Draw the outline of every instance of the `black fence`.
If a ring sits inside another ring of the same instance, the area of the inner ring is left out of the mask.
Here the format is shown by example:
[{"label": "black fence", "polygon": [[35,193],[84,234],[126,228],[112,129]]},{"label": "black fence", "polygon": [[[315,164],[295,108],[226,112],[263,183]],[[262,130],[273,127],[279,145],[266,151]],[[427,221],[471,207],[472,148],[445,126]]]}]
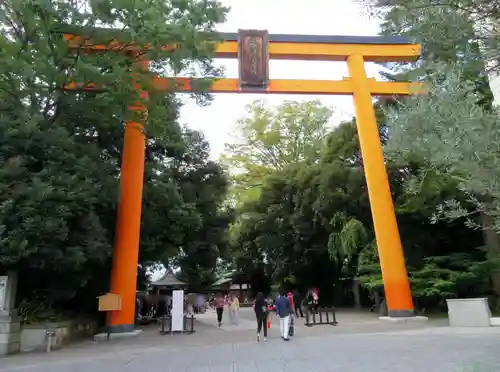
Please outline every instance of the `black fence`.
[{"label": "black fence", "polygon": [[189,315],[191,316],[184,315],[183,320],[183,331],[172,331],[172,318],[170,315],[166,315],[157,320],[160,324],[160,334],[164,335],[168,334],[172,334],[181,333],[191,334],[195,332],[194,325],[194,315]]},{"label": "black fence", "polygon": [[338,323],[336,319],[336,315],[335,308],[318,308],[316,312],[314,309],[306,309],[306,317],[305,326],[311,327],[317,325],[329,325],[336,326]]}]

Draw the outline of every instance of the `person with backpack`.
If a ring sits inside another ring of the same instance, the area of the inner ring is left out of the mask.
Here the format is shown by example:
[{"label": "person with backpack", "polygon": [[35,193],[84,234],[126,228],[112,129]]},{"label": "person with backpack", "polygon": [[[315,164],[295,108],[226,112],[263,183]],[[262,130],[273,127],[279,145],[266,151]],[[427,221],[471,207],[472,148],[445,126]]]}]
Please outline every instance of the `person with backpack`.
[{"label": "person with backpack", "polygon": [[259,292],[256,296],[254,304],[254,309],[256,317],[257,323],[257,341],[260,342],[260,334],[263,328],[264,341],[267,341],[267,333],[268,305],[266,300],[262,292]]}]

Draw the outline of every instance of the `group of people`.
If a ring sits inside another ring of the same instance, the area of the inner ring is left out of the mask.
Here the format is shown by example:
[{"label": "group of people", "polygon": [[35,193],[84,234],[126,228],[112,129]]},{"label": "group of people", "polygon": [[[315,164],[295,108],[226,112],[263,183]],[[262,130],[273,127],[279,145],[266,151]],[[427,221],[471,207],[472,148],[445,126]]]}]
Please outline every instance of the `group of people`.
[{"label": "group of people", "polygon": [[212,301],[212,306],[215,310],[217,315],[217,321],[219,328],[222,324],[224,311],[224,307],[228,309],[230,321],[232,324],[237,325],[239,317],[240,304],[238,296],[231,294],[224,296],[219,293],[215,297]]},{"label": "group of people", "polygon": [[[171,291],[161,291],[157,293],[141,293],[136,295],[136,318],[149,318],[153,319],[171,315],[173,300]],[[185,315],[190,316],[199,313],[205,312],[206,306],[206,298],[204,294],[189,293],[184,296],[184,300],[183,307]]]},{"label": "group of people", "polygon": [[[294,315],[298,318],[304,317],[304,313],[303,308],[307,307],[309,309],[317,312],[319,304],[319,295],[317,289],[311,289],[303,299],[298,294],[286,293],[279,293],[274,302],[271,298],[266,298],[261,291],[256,295],[253,306],[257,322],[257,340],[260,341],[262,332],[265,341],[267,341],[267,336],[270,319],[270,313],[275,312],[279,319],[281,338],[285,341],[289,341],[294,332]],[[227,309],[231,323],[237,326],[239,317],[240,306],[239,297],[233,294],[225,295],[218,293],[209,303],[216,313],[218,326],[221,327],[225,310]]]},{"label": "group of people", "polygon": [[164,293],[154,293],[149,292],[145,293],[141,293],[137,294],[136,299],[136,318],[160,318],[166,315],[170,315],[172,307],[172,296]]},{"label": "group of people", "polygon": [[297,318],[304,317],[303,311],[303,307],[307,307],[317,312],[319,304],[319,295],[317,289],[310,290],[301,302],[299,294],[295,295],[290,292],[288,294],[282,293],[278,294],[275,303],[270,299],[266,299],[262,292],[257,293],[254,304],[254,309],[257,321],[257,341],[260,341],[261,332],[263,331],[264,341],[267,341],[268,320],[271,312],[274,311],[279,319],[281,338],[285,341],[289,341],[294,332],[294,313]]}]

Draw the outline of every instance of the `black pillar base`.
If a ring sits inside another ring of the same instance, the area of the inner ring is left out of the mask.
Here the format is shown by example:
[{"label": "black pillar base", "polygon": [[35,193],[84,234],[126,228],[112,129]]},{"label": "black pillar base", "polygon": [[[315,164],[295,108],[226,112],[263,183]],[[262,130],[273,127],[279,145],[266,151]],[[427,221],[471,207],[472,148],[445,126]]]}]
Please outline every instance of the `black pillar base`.
[{"label": "black pillar base", "polygon": [[116,333],[126,333],[133,332],[135,329],[135,324],[129,324],[125,325],[107,325],[104,330],[107,333],[113,334]]},{"label": "black pillar base", "polygon": [[415,317],[416,315],[415,310],[390,310],[389,308],[388,312],[388,316],[394,318],[404,318]]}]

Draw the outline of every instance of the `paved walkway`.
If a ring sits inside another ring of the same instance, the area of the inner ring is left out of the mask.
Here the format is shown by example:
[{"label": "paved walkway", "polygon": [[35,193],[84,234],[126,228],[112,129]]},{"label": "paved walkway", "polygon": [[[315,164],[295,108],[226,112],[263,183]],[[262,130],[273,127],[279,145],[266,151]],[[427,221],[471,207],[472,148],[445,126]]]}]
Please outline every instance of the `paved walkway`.
[{"label": "paved walkway", "polygon": [[[256,329],[256,322],[253,315],[249,309],[242,309],[242,310],[237,318],[237,324],[232,323],[228,315],[227,311],[224,312],[223,317],[223,323],[220,329],[224,331],[234,332],[243,331],[251,331]],[[204,314],[197,314],[196,318],[198,322],[204,325],[214,327],[218,327],[217,322],[216,313],[210,310]]]},{"label": "paved walkway", "polygon": [[[245,329],[235,331],[228,325],[218,328],[210,324],[210,317],[201,317],[197,323],[197,331],[194,335],[159,336],[156,327],[144,331],[142,336],[135,339],[99,344],[91,342],[81,344],[48,354],[23,355],[0,359],[0,372],[28,371],[39,372],[111,372],[115,371],[134,372],[207,372],[223,371],[246,372],[315,372],[335,371],[344,372],[491,372],[500,370],[500,328],[461,329],[445,327],[440,323],[431,322],[425,326],[395,326],[380,322],[371,314],[362,313],[349,315],[340,313],[338,327],[324,327],[307,328],[298,324],[297,337],[286,343],[280,339],[277,327],[273,324],[268,343],[256,343],[255,332]],[[251,312],[243,310],[241,328],[250,327]],[[356,319],[363,324],[348,324]]]}]

